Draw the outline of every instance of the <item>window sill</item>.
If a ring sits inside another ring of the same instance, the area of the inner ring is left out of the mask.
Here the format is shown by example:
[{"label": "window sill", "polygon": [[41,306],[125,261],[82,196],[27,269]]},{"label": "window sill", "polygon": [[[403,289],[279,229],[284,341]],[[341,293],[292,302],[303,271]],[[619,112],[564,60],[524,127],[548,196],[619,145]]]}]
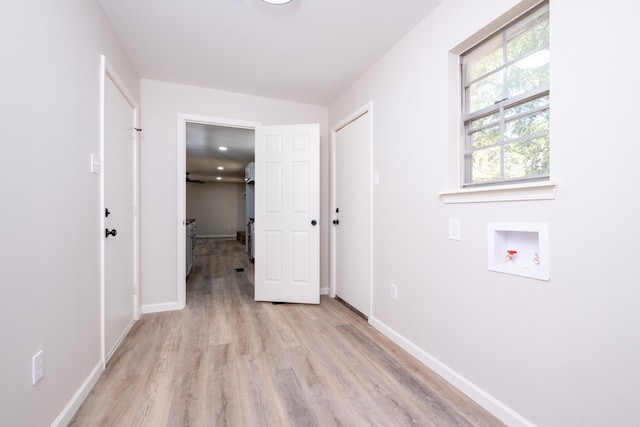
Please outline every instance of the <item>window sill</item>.
[{"label": "window sill", "polygon": [[493,202],[512,201],[551,200],[555,199],[558,187],[558,184],[553,182],[543,182],[539,183],[533,183],[486,187],[472,188],[450,191],[443,191],[438,193],[441,199],[444,204]]}]

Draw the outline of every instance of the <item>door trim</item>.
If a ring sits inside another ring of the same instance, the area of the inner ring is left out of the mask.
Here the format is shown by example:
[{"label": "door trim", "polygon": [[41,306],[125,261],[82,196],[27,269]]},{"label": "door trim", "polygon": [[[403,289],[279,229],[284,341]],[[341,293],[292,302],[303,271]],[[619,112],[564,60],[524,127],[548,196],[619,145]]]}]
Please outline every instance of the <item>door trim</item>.
[{"label": "door trim", "polygon": [[193,123],[254,130],[262,125],[260,122],[233,119],[191,114],[178,113],[177,122],[177,178],[177,217],[176,215],[177,234],[176,232],[178,256],[177,263],[177,300],[175,309],[180,310],[186,308],[186,243],[185,239],[186,213],[186,184],[185,180],[186,172],[186,123]]},{"label": "door trim", "polygon": [[[337,132],[349,124],[353,122],[365,114],[369,113],[370,117],[369,142],[369,168],[370,184],[372,184],[373,170],[373,101],[370,101],[354,111],[331,128],[331,203],[330,216],[329,221],[333,220],[336,207],[336,145],[336,136]],[[370,270],[369,275],[370,279],[369,288],[369,310],[368,323],[374,317],[373,312],[373,203],[373,185],[369,185],[369,238],[370,236],[369,260]],[[332,226],[330,236],[330,297],[336,298],[336,273],[335,269],[336,263],[336,235],[335,237],[336,227]]]},{"label": "door trim", "polygon": [[[99,214],[100,222],[99,234],[100,242],[100,287],[101,357],[102,366],[103,370],[110,355],[106,355],[106,309],[105,305],[106,267],[104,229],[105,231],[105,188],[104,169],[103,165],[105,148],[105,89],[106,79],[110,79],[118,89],[133,109],[133,118],[134,128],[139,128],[139,108],[138,103],[126,86],[115,69],[108,60],[105,55],[101,55],[100,76],[100,138],[99,145],[100,167]],[[133,194],[134,198],[133,205],[133,271],[133,318],[136,322],[140,316],[140,300],[139,241],[139,136],[136,130],[132,129],[134,149],[133,160]],[[126,336],[128,329],[122,336]]]}]

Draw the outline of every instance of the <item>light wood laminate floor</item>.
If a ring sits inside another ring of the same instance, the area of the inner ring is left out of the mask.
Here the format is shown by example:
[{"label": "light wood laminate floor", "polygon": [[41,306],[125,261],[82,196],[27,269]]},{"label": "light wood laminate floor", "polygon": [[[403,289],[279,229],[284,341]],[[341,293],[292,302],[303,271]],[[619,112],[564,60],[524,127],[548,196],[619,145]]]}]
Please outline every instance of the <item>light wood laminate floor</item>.
[{"label": "light wood laminate floor", "polygon": [[237,240],[198,239],[194,267],[187,286],[187,308],[181,311],[142,315],[107,365],[106,369],[72,421],[71,426],[438,426],[501,426],[500,422],[367,324],[364,320],[336,300],[323,296],[320,305],[275,304],[253,301],[253,267]]}]

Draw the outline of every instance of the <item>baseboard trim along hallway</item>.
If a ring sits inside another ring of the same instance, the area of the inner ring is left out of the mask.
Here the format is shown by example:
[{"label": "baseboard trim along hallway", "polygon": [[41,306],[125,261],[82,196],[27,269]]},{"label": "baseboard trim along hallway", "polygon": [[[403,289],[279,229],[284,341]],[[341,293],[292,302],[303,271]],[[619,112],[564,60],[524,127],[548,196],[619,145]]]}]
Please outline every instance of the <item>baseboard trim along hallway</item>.
[{"label": "baseboard trim along hallway", "polygon": [[471,382],[444,363],[423,350],[388,326],[372,316],[370,324],[402,348],[472,399],[508,425],[512,427],[536,427],[535,424],[520,415],[491,395]]},{"label": "baseboard trim along hallway", "polygon": [[103,371],[103,362],[99,361],[79,388],[58,416],[51,425],[51,427],[65,427],[70,423],[74,415],[78,410],[99,379]]}]

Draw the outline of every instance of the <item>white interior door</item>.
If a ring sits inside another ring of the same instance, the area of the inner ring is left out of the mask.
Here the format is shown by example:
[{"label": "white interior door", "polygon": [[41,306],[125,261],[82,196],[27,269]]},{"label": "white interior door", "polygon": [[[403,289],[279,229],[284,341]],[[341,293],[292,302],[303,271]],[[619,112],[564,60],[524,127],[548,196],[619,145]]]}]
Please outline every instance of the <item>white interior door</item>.
[{"label": "white interior door", "polygon": [[134,271],[134,158],[135,118],[134,109],[108,75],[105,79],[104,120],[104,147],[103,162],[105,215],[104,224],[109,234],[105,236],[104,338],[105,362],[112,354],[133,323],[135,314],[134,285],[135,280]]},{"label": "white interior door", "polygon": [[258,127],[256,131],[255,164],[256,169],[255,192],[255,299],[261,301],[304,303],[319,304],[319,238],[320,234],[319,211],[319,124]]},{"label": "white interior door", "polygon": [[335,294],[366,316],[370,316],[371,268],[371,214],[370,210],[371,202],[371,130],[370,113],[367,112],[335,131],[333,142],[333,191],[334,195],[333,218],[333,273]]}]

